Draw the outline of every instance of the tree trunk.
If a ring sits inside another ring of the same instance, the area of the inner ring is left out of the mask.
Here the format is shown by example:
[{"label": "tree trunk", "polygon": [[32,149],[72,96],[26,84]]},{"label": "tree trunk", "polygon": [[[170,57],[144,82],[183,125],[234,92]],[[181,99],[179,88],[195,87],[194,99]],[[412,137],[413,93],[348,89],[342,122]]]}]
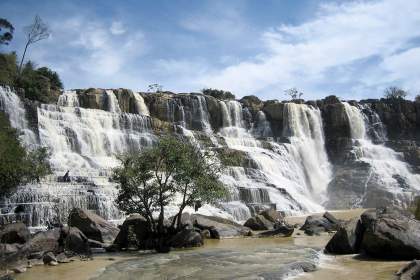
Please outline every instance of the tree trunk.
[{"label": "tree trunk", "polygon": [[29,39],[25,46],[24,52],[22,57],[21,60],[18,70],[18,76],[20,76],[23,63],[26,53],[27,49],[29,45]]}]

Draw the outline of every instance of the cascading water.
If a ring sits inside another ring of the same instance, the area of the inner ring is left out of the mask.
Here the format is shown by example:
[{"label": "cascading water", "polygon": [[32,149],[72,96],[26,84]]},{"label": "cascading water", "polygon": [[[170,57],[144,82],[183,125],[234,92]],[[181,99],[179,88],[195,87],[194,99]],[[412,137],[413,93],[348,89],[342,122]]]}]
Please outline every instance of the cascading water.
[{"label": "cascading water", "polygon": [[[409,167],[405,162],[401,160],[401,155],[393,150],[381,144],[376,144],[371,140],[376,140],[383,143],[386,139],[383,127],[378,116],[365,105],[365,108],[353,106],[347,103],[343,103],[348,117],[353,141],[353,154],[357,160],[369,164],[370,168],[369,175],[366,179],[364,194],[356,204],[356,206],[385,206],[392,202],[401,206],[407,206],[411,199],[412,194],[420,191],[420,175],[411,173]],[[363,113],[363,109],[368,110],[373,115],[372,119]],[[375,132],[371,132],[368,130],[375,130]],[[389,195],[393,198],[389,200]],[[376,137],[376,139],[371,138]]]}]

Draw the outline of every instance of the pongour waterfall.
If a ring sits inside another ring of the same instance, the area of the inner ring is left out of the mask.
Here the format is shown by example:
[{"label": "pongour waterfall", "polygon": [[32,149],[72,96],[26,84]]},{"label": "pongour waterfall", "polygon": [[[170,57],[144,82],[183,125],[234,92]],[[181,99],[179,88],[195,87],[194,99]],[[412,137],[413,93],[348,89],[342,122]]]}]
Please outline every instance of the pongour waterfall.
[{"label": "pongour waterfall", "polygon": [[[403,161],[400,154],[382,144],[375,144],[374,140],[381,142],[385,141],[386,139],[382,124],[378,124],[379,118],[376,113],[371,111],[368,105],[363,105],[359,107],[353,106],[347,103],[343,103],[349,120],[351,135],[353,139],[353,153],[356,159],[370,165],[369,175],[366,180],[364,187],[364,196],[359,200],[359,205],[364,205],[364,200],[371,199],[376,199],[369,194],[386,191],[393,196],[392,202],[403,206],[407,206],[411,199],[412,193],[420,190],[420,175],[412,173],[407,163]],[[373,119],[376,123],[372,123],[363,111],[366,110],[373,114]],[[379,205],[385,204],[381,201],[377,197],[375,203]]]}]

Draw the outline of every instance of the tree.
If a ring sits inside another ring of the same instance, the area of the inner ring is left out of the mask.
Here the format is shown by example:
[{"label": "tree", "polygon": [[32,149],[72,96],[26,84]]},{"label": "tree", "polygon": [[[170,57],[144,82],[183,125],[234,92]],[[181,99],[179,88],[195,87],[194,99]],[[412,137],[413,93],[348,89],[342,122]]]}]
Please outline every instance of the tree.
[{"label": "tree", "polygon": [[32,24],[26,27],[25,28],[25,32],[27,36],[27,39],[23,55],[21,59],[21,60],[18,71],[20,73],[26,53],[27,49],[30,45],[42,40],[47,39],[50,35],[50,31],[48,25],[42,21],[42,19],[37,15],[36,15]]},{"label": "tree", "polygon": [[158,93],[162,92],[163,86],[159,84],[155,83],[155,84],[148,85],[148,87],[147,91],[150,92]]},{"label": "tree", "polygon": [[285,90],[285,94],[286,96],[290,96],[292,100],[301,99],[301,98],[303,94],[303,92],[301,92],[296,88],[292,88]]},{"label": "tree", "polygon": [[0,18],[0,45],[5,44],[3,45],[8,45],[9,43],[13,38],[14,27],[13,26],[9,21],[3,18]]},{"label": "tree", "polygon": [[20,144],[18,132],[10,126],[9,120],[4,114],[0,112],[0,192],[0,196],[9,194],[14,191],[14,189],[20,185],[34,181],[38,181],[43,177],[51,173],[51,169],[48,160],[49,154],[47,148],[41,148],[31,151],[27,151],[25,147]]},{"label": "tree", "polygon": [[201,90],[204,95],[208,95],[213,97],[217,99],[226,100],[231,100],[235,99],[235,95],[233,94],[229,91],[220,90],[218,89],[206,88]]},{"label": "tree", "polygon": [[420,103],[420,94],[418,94],[415,98],[415,102]]},{"label": "tree", "polygon": [[393,86],[386,88],[384,91],[384,97],[387,99],[398,99],[400,100],[405,99],[406,96],[407,98],[408,92],[402,89],[395,86]]},{"label": "tree", "polygon": [[[150,231],[155,233],[160,237],[164,235],[165,231],[163,223],[164,219],[164,207],[172,203],[178,205],[178,213],[172,221],[172,228],[179,228],[181,215],[186,206],[192,206],[199,202],[213,202],[220,198],[224,195],[224,187],[218,180],[219,169],[216,163],[212,163],[211,156],[207,153],[202,153],[185,139],[180,139],[170,136],[166,136],[161,138],[155,146],[144,150],[136,154],[130,154],[120,157],[121,166],[114,170],[113,179],[119,183],[119,191],[116,202],[119,208],[128,214],[133,213],[139,213],[147,219]],[[154,220],[154,213],[158,214],[158,221]],[[179,201],[174,201],[178,194],[180,198]]]}]

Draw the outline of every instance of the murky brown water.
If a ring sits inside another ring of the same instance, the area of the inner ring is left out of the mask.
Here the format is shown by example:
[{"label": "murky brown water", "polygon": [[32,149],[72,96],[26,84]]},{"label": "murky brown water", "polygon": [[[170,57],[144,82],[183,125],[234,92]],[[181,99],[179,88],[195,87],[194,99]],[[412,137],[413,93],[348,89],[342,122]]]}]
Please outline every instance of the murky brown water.
[{"label": "murky brown water", "polygon": [[[36,266],[17,276],[16,280],[83,280],[91,279],[100,280],[164,279],[283,279],[291,271],[287,270],[288,264],[295,261],[304,261],[320,262],[319,271],[299,275],[292,278],[297,279],[331,280],[336,279],[393,279],[393,273],[401,267],[405,262],[389,262],[370,260],[362,260],[349,256],[327,256],[318,252],[322,249],[331,237],[327,234],[313,237],[295,234],[292,238],[246,238],[219,240],[207,240],[204,247],[188,250],[174,251],[169,254],[129,253],[97,256],[93,261],[77,261],[67,264],[61,264],[56,267]],[[334,212],[335,216],[341,219],[347,219],[358,215],[364,210],[351,210],[342,212]],[[288,217],[289,222],[296,223],[302,223],[306,217]]]}]

